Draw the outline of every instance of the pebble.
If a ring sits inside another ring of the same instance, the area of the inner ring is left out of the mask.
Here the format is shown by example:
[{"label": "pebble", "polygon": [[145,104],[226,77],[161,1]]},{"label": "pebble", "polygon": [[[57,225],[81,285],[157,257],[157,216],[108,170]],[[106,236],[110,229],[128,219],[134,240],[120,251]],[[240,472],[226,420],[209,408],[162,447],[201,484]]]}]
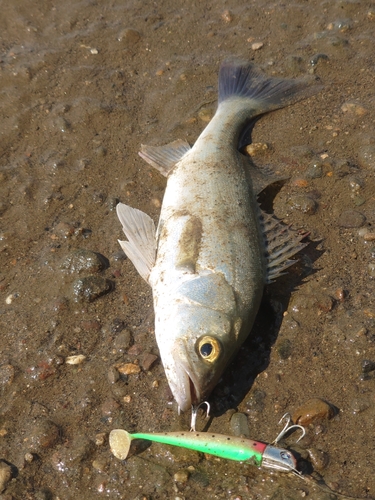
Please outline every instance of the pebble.
[{"label": "pebble", "polygon": [[321,178],[323,174],[323,162],[320,160],[315,160],[311,162],[310,162],[307,169],[305,173],[306,178],[311,179]]},{"label": "pebble", "polygon": [[51,461],[54,468],[58,471],[63,474],[70,470],[77,470],[77,465],[84,460],[90,458],[95,450],[95,444],[86,436],[79,435],[74,437],[70,442],[70,446],[65,446],[58,449],[51,457]]},{"label": "pebble", "polygon": [[222,12],[221,17],[222,18],[224,22],[229,23],[233,20],[233,17],[231,13],[228,9],[227,9]]},{"label": "pebble", "polygon": [[119,403],[114,399],[113,398],[109,398],[103,402],[101,406],[101,412],[103,416],[107,417],[112,415],[112,414],[117,412],[120,407]]},{"label": "pebble", "polygon": [[76,365],[81,364],[86,360],[86,356],[84,355],[73,355],[65,358],[65,363],[71,365]]},{"label": "pebble", "polygon": [[27,442],[30,453],[39,453],[49,448],[52,448],[58,441],[60,437],[60,430],[58,426],[52,421],[46,418],[39,418],[31,427],[29,433],[29,437]]},{"label": "pebble", "polygon": [[111,332],[117,334],[124,330],[126,326],[126,322],[119,318],[115,318],[112,323],[111,330]]},{"label": "pebble", "polygon": [[354,413],[360,413],[364,411],[370,407],[370,402],[368,397],[359,397],[352,400],[350,405],[353,412]]},{"label": "pebble", "polygon": [[305,427],[312,423],[327,419],[331,419],[335,414],[333,407],[325,401],[319,398],[312,398],[300,406],[292,415],[292,419],[295,424],[301,425]]},{"label": "pebble", "polygon": [[328,467],[329,461],[329,456],[327,453],[316,448],[309,448],[307,451],[312,464],[314,468],[314,470],[321,471]]},{"label": "pebble", "polygon": [[240,436],[244,436],[248,438],[250,438],[250,434],[247,416],[243,413],[237,412],[232,415],[230,422],[230,426],[232,431],[234,435],[238,437]]},{"label": "pebble", "polygon": [[347,101],[341,106],[341,110],[349,115],[356,116],[363,116],[368,113],[368,110],[362,105],[356,102],[351,101]]},{"label": "pebble", "polygon": [[185,483],[188,481],[189,477],[190,474],[188,470],[184,469],[179,469],[174,475],[174,481],[180,483]]},{"label": "pebble", "polygon": [[95,274],[103,270],[108,267],[108,262],[106,258],[100,254],[89,250],[83,249],[79,249],[74,251],[67,256],[65,258],[61,264],[61,268],[73,274],[79,274],[83,272],[90,274]]},{"label": "pebble", "polygon": [[250,156],[260,156],[270,151],[270,150],[269,146],[265,143],[251,143],[244,148],[245,153]]},{"label": "pebble", "polygon": [[362,361],[362,372],[364,373],[368,373],[372,371],[375,371],[375,362],[367,359],[366,359]]},{"label": "pebble", "polygon": [[311,197],[307,195],[303,194],[294,194],[288,199],[288,204],[292,209],[297,210],[305,214],[310,215],[315,214],[318,206],[316,201]]},{"label": "pebble", "polygon": [[260,49],[264,46],[263,42],[254,42],[256,43],[252,43],[251,48],[252,50],[256,51]]},{"label": "pebble", "polygon": [[131,331],[129,329],[125,329],[119,334],[118,334],[114,340],[114,347],[117,351],[122,352],[124,352],[128,350],[132,344],[133,343],[133,339]]},{"label": "pebble", "polygon": [[0,385],[11,385],[14,379],[15,374],[15,370],[13,366],[9,364],[5,364],[0,366]]},{"label": "pebble", "polygon": [[111,366],[108,371],[107,376],[108,380],[111,384],[115,384],[119,380],[120,376],[120,374],[118,370],[113,366]]},{"label": "pebble", "polygon": [[369,168],[374,169],[375,167],[375,145],[367,145],[360,147],[358,150],[358,159],[361,166],[365,168]]},{"label": "pebble", "polygon": [[147,352],[143,354],[141,360],[141,366],[144,371],[149,371],[158,359],[158,356],[155,355]]},{"label": "pebble", "polygon": [[141,36],[140,32],[132,28],[124,28],[119,34],[117,38],[118,42],[124,42],[127,44],[135,44],[141,37]]},{"label": "pebble", "polygon": [[314,67],[315,66],[319,63],[322,62],[328,62],[329,60],[329,56],[323,53],[318,53],[311,57],[310,61],[310,65]]},{"label": "pebble", "polygon": [[90,276],[78,279],[73,283],[73,294],[75,302],[91,302],[108,293],[113,289],[113,285],[111,281],[102,277],[98,276]]},{"label": "pebble", "polygon": [[284,339],[280,341],[279,341],[276,348],[278,354],[280,358],[280,359],[285,360],[289,358],[291,356],[293,348],[292,343],[289,339]]},{"label": "pebble", "polygon": [[141,372],[141,369],[139,365],[132,363],[126,363],[118,366],[119,365],[116,366],[118,371],[122,374],[125,375],[137,374]]},{"label": "pebble", "polygon": [[346,228],[356,228],[360,227],[365,223],[366,217],[361,213],[355,210],[349,210],[342,212],[338,219],[338,223],[339,227]]},{"label": "pebble", "polygon": [[0,462],[0,494],[4,492],[6,488],[12,477],[12,471],[10,466],[4,462]]}]

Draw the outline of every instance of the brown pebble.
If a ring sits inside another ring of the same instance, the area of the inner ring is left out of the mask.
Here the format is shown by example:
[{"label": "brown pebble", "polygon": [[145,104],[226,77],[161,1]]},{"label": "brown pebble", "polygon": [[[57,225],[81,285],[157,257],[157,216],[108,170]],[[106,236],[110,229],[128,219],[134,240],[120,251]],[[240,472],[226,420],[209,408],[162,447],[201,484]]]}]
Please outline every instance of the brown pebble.
[{"label": "brown pebble", "polygon": [[365,241],[375,241],[375,232],[368,232],[364,234],[363,237]]},{"label": "brown pebble", "polygon": [[4,462],[0,462],[0,493],[2,493],[6,488],[12,477],[12,474],[11,467]]},{"label": "brown pebble", "polygon": [[30,436],[28,440],[29,448],[31,452],[39,453],[44,450],[51,448],[58,442],[60,434],[59,427],[55,423],[48,419],[43,418],[39,418],[38,421],[33,424],[30,430],[29,435]]},{"label": "brown pebble", "polygon": [[347,210],[343,212],[342,212],[338,219],[338,224],[340,227],[347,228],[354,228],[361,227],[364,223],[366,219],[366,217],[361,213],[355,210]]},{"label": "brown pebble", "polygon": [[85,331],[99,331],[101,327],[101,325],[99,321],[95,320],[85,320],[81,322],[82,329]]},{"label": "brown pebble", "polygon": [[221,15],[221,17],[224,21],[225,22],[229,23],[230,22],[233,20],[233,17],[231,13],[227,8],[226,11],[225,9]]},{"label": "brown pebble", "polygon": [[138,41],[141,37],[141,35],[137,30],[130,28],[125,28],[125,29],[121,31],[117,38],[119,42],[124,42],[127,44],[133,44]]},{"label": "brown pebble", "polygon": [[292,418],[293,422],[298,425],[307,426],[312,423],[327,419],[331,419],[335,413],[333,407],[328,403],[322,399],[318,398],[312,398],[303,404],[293,413]]},{"label": "brown pebble", "polygon": [[328,466],[329,462],[329,457],[327,453],[316,448],[310,448],[306,451],[308,451],[309,457],[314,468],[314,470],[321,471],[323,470]]},{"label": "brown pebble", "polygon": [[318,294],[316,297],[317,301],[317,305],[320,310],[324,312],[329,312],[332,310],[334,303],[333,299],[328,295],[322,294]]},{"label": "brown pebble", "polygon": [[127,363],[123,364],[119,365],[121,366],[117,366],[117,370],[122,374],[127,375],[136,374],[140,373],[141,369],[139,365],[132,363]]},{"label": "brown pebble", "polygon": [[334,293],[335,298],[341,302],[343,302],[345,299],[347,295],[346,291],[343,288],[339,287],[341,288],[337,288]]},{"label": "brown pebble", "polygon": [[112,398],[108,398],[101,406],[101,410],[103,415],[106,416],[110,416],[119,409],[120,405]]},{"label": "brown pebble", "polygon": [[141,354],[143,350],[143,347],[139,344],[135,344],[128,349],[128,354],[133,356],[137,356]]},{"label": "brown pebble", "polygon": [[146,353],[142,356],[141,361],[141,366],[144,371],[149,371],[156,361],[157,361],[158,358],[159,357],[151,353]]},{"label": "brown pebble", "polygon": [[108,371],[107,376],[110,383],[113,384],[117,382],[119,380],[120,376],[119,371],[113,366],[111,366]]},{"label": "brown pebble", "polygon": [[105,442],[106,440],[107,434],[103,432],[104,433],[100,433],[96,434],[95,439],[95,444],[98,446],[102,446]]}]

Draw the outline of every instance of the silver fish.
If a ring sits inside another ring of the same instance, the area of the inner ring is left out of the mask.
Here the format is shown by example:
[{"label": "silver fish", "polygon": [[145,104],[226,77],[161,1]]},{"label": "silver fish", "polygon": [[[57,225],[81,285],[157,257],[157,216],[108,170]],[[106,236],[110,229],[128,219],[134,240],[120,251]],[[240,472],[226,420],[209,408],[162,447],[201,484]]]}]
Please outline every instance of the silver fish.
[{"label": "silver fish", "polygon": [[155,316],[155,333],[162,361],[169,384],[180,410],[184,411],[206,399],[217,383],[227,365],[250,332],[261,301],[264,285],[278,276],[295,261],[289,258],[303,248],[302,238],[271,216],[261,212],[257,202],[257,194],[274,180],[254,166],[237,150],[241,135],[251,120],[264,113],[290,104],[313,94],[318,90],[308,78],[289,80],[266,77],[250,63],[235,60],[223,63],[219,75],[219,104],[215,114],[192,148],[185,141],[179,140],[162,147],[142,146],[140,156],[168,178],[157,231],[151,218],[144,213],[121,203],[117,205],[117,213],[127,239],[119,243],[140,274],[152,286]]}]

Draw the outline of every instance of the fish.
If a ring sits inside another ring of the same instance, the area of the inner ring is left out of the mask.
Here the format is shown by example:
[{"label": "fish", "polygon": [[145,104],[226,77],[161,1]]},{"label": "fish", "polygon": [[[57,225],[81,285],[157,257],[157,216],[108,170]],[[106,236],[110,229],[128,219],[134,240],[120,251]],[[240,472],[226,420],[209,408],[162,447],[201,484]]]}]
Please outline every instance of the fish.
[{"label": "fish", "polygon": [[320,88],[314,78],[282,79],[267,76],[251,63],[236,59],[231,59],[223,62],[219,70],[218,105],[216,112],[193,146],[180,139],[163,146],[141,146],[140,156],[167,179],[157,230],[151,216],[120,202],[115,209],[127,240],[118,242],[141,276],[152,288],[155,319],[155,336],[168,383],[180,411],[185,411],[207,399],[228,365],[250,332],[260,305],[264,286],[283,274],[287,268],[295,262],[291,257],[305,247],[304,237],[260,209],[256,196],[266,187],[275,181],[275,176],[254,165],[238,150],[251,125],[259,116],[315,94]]},{"label": "fish", "polygon": [[109,439],[109,443],[111,451],[115,457],[121,460],[125,460],[128,456],[132,440],[137,439],[141,439],[194,450],[226,459],[243,462],[260,467],[276,470],[280,472],[291,472],[299,475],[297,468],[297,461],[293,454],[288,450],[280,447],[251,439],[207,432],[176,432],[154,433],[137,433],[131,434],[123,429],[115,429],[110,432]]}]

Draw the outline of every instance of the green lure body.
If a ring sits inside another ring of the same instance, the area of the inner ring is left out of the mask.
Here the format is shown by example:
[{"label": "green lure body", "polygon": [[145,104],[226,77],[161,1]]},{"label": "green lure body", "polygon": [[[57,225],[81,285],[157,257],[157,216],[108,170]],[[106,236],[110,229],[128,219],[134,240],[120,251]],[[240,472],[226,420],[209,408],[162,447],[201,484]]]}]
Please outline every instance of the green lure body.
[{"label": "green lure body", "polygon": [[250,462],[254,465],[261,466],[263,453],[268,444],[238,437],[202,432],[172,432],[170,433],[159,433],[154,434],[142,433],[131,434],[132,439],[144,439],[165,444],[177,446],[194,450],[223,458],[237,461]]}]

